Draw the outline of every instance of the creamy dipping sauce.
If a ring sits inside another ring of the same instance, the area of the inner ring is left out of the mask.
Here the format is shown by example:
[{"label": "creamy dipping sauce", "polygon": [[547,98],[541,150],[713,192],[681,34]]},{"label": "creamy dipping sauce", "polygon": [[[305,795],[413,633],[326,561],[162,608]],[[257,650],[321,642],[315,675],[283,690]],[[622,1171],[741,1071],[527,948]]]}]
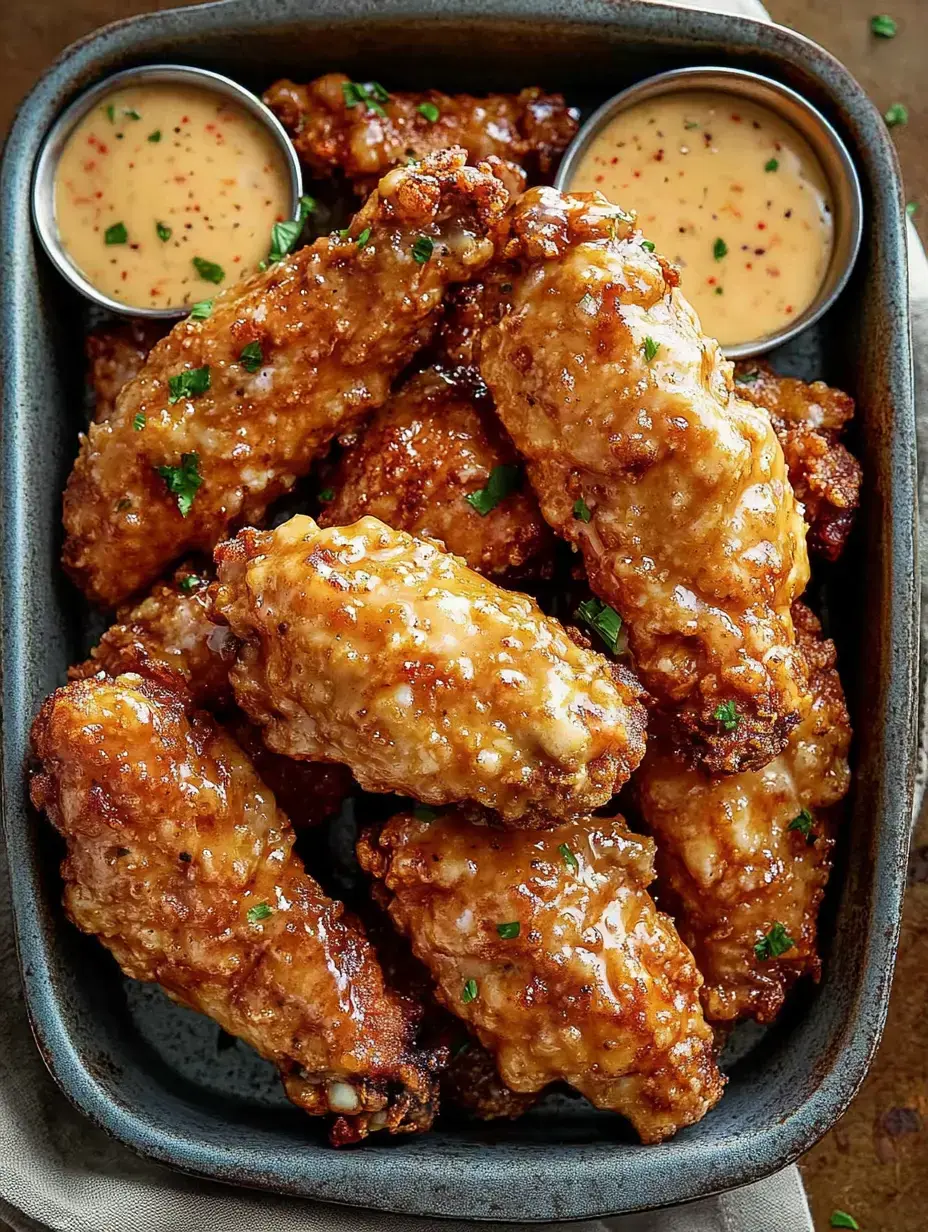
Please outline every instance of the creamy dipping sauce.
[{"label": "creamy dipping sauce", "polygon": [[225,96],[203,89],[167,83],[131,85],[103,98],[69,135],[59,160],[55,181],[55,219],[62,245],[87,280],[106,295],[130,307],[172,308],[185,306],[212,295],[221,283],[230,284],[268,255],[272,225],[291,216],[291,185],[284,155],[260,122]]},{"label": "creamy dipping sauce", "polygon": [[637,213],[639,226],[658,252],[681,268],[682,290],[699,314],[704,331],[726,345],[754,341],[787,326],[813,302],[826,275],[833,247],[833,222],[827,181],[815,154],[801,135],[772,111],[722,91],[684,92],[643,101],[614,116],[592,140],[570,182],[570,190],[601,192],[618,206]]}]

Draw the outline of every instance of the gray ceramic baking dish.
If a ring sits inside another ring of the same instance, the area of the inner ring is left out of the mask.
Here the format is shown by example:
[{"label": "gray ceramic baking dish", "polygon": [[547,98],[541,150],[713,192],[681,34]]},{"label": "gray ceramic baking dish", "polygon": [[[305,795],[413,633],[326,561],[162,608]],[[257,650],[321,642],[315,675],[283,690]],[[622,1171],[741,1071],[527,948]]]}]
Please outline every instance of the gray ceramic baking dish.
[{"label": "gray ceramic baking dish", "polygon": [[[3,171],[2,373],[4,386],[2,479],[3,801],[23,975],[36,1039],[57,1082],[90,1118],[142,1153],[201,1176],[388,1211],[522,1221],[591,1217],[678,1202],[757,1179],[801,1154],[836,1120],[860,1084],[879,1037],[888,998],[904,881],[913,770],[916,637],[914,503],[915,448],[902,203],[896,161],[882,121],[851,77],[829,55],[790,31],[727,16],[604,0],[231,0],[221,4],[155,14],[109,26],[65,52],[26,100],[8,142]],[[866,217],[865,243],[851,283],[827,318],[775,360],[802,375],[823,377],[853,392],[860,405],[854,444],[866,467],[865,500],[847,564],[819,584],[840,652],[856,723],[856,785],[823,922],[824,974],[820,986],[800,985],[783,1020],[767,1033],[742,1032],[730,1056],[728,1093],[708,1118],[659,1147],[639,1147],[616,1120],[570,1098],[546,1103],[513,1126],[440,1125],[434,1133],[337,1152],[325,1145],[320,1126],[285,1104],[272,1074],[241,1045],[223,1047],[212,1024],[168,1004],[159,992],[127,984],[98,946],[66,924],[59,905],[58,848],[48,826],[29,813],[23,769],[29,723],[40,702],[86,649],[92,618],[58,569],[60,498],[82,421],[82,306],[45,261],[29,224],[29,187],[36,150],[52,119],[71,98],[103,75],[131,64],[160,61],[191,62],[229,74],[255,89],[284,73],[303,79],[335,67],[388,84],[484,90],[537,83],[562,91],[588,109],[644,75],[687,63],[737,64],[768,74],[804,93],[840,131],[861,173]]]}]

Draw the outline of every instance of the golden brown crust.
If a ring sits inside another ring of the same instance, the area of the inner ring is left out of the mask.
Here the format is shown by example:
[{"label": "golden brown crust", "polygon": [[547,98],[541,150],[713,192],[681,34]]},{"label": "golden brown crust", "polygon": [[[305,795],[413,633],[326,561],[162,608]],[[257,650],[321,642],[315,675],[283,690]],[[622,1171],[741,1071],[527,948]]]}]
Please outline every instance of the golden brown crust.
[{"label": "golden brown crust", "polygon": [[[637,669],[658,707],[673,714],[678,733],[704,765],[719,774],[762,766],[781,750],[797,720],[806,681],[788,610],[808,579],[804,524],[786,477],[783,455],[766,414],[736,396],[718,345],[702,335],[669,267],[643,248],[632,221],[598,194],[562,195],[552,189],[530,189],[515,206],[507,258],[519,261],[511,311],[481,337],[480,366],[504,424],[523,457],[547,522],[583,553],[591,588],[624,617]],[[577,514],[579,500],[589,512],[589,521]]]},{"label": "golden brown crust", "polygon": [[[498,94],[479,99],[465,94],[448,95],[434,89],[422,93],[393,92],[373,109],[361,102],[349,107],[343,87],[352,85],[346,74],[331,72],[303,86],[283,78],[264,92],[264,100],[286,128],[303,162],[317,175],[326,176],[340,170],[363,193],[390,167],[419,159],[454,144],[465,148],[471,162],[494,156],[523,167],[534,177],[549,176],[578,128],[576,109],[567,107],[562,96],[531,88],[516,95]],[[419,109],[437,108],[439,118],[432,120]]]},{"label": "golden brown crust", "polygon": [[430,821],[408,813],[392,818],[380,833],[365,832],[358,846],[359,861],[390,892],[389,914],[436,979],[438,1000],[467,1023],[494,1057],[503,1081],[517,1093],[532,1094],[554,1081],[566,1080],[595,1104],[627,1115],[644,1141],[658,1141],[701,1118],[721,1095],[722,1081],[714,1061],[712,1033],[703,1018],[697,994],[702,980],[668,917],[658,912],[645,887],[652,879],[653,844],[631,835],[621,818],[589,818],[533,834],[499,831],[451,809]]},{"label": "golden brown crust", "polygon": [[[811,696],[808,708],[783,753],[762,770],[713,781],[682,761],[664,735],[652,734],[645,760],[634,780],[642,816],[656,838],[659,898],[670,910],[706,981],[701,994],[707,1018],[716,1022],[732,1022],[749,1016],[768,1023],[778,1014],[789,986],[804,973],[817,979],[820,966],[816,942],[817,915],[830,869],[837,808],[851,782],[847,757],[852,732],[830,640],[822,638],[820,623],[803,603],[795,603],[793,613],[799,645],[808,662]],[[779,924],[793,943],[781,956],[759,957],[754,948]]]},{"label": "golden brown crust", "polygon": [[108,419],[114,410],[117,396],[125,384],[136,376],[143,367],[152,348],[168,331],[169,326],[162,322],[139,319],[133,319],[119,323],[101,326],[88,334],[85,345],[88,367],[88,383],[94,395],[94,420],[99,421]]},{"label": "golden brown crust", "polygon": [[333,1141],[353,1141],[380,1127],[397,1133],[428,1128],[434,1113],[436,1056],[413,1048],[417,1011],[387,989],[369,942],[305,872],[293,849],[294,831],[234,741],[206,714],[188,712],[184,700],[165,683],[128,673],[113,681],[98,677],[68,685],[47,699],[34,725],[31,739],[43,769],[32,779],[32,798],[67,840],[67,855],[62,867],[67,913],[80,929],[98,936],[130,977],[160,983],[173,998],[214,1018],[226,1031],[245,1040],[279,1067],[289,1097],[313,1115],[336,1112]]},{"label": "golden brown crust", "polygon": [[[65,568],[92,600],[106,605],[119,602],[151,582],[176,558],[188,551],[209,551],[234,525],[261,519],[269,503],[291,488],[333,436],[357,423],[388,398],[391,381],[434,331],[445,286],[474,276],[494,253],[489,233],[504,210],[507,194],[490,170],[465,167],[463,151],[445,150],[417,165],[390,172],[352,221],[350,235],[326,237],[219,294],[208,320],[181,322],[154,348],[143,370],[122,390],[110,419],[90,427],[69,480],[64,500]],[[160,467],[179,467],[185,458],[203,480],[185,517]],[[170,396],[169,378],[208,367],[210,388],[196,396]],[[240,363],[242,349],[259,343],[263,364],[252,374]],[[434,243],[429,260],[416,260],[413,245],[424,235]]]}]

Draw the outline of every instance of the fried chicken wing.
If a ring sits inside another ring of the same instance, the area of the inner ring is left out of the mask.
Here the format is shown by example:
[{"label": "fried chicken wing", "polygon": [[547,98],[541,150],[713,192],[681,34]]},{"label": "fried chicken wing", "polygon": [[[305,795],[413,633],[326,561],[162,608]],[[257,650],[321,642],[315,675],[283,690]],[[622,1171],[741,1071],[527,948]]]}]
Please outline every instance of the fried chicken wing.
[{"label": "fried chicken wing", "polygon": [[94,394],[94,420],[101,421],[108,419],[114,411],[117,396],[125,384],[136,376],[143,367],[152,348],[169,331],[165,322],[142,319],[132,319],[120,323],[102,326],[90,333],[86,340],[86,352],[88,364],[88,382]]},{"label": "fried chicken wing", "polygon": [[260,520],[269,503],[290,489],[337,432],[346,430],[387,400],[393,378],[434,332],[445,287],[477,274],[495,251],[488,234],[507,203],[506,191],[487,169],[466,168],[464,151],[445,150],[419,164],[390,172],[353,220],[349,234],[324,238],[218,295],[208,320],[180,322],[154,349],[143,369],[120,393],[114,413],[87,433],[64,495],[65,568],[91,599],[106,605],[119,602],[155,579],[172,560],[189,551],[208,551],[237,523]]},{"label": "fried chicken wing", "polygon": [[809,530],[808,543],[810,550],[833,562],[841,554],[853,524],[855,512],[859,504],[862,475],[860,464],[841,442],[840,438],[854,414],[854,402],[848,395],[819,381],[807,383],[797,379],[779,376],[764,362],[754,360],[740,362],[735,369],[736,386],[741,395],[770,413],[771,421],[784,453],[790,481],[797,498],[803,505]]},{"label": "fried chicken wing", "polygon": [[808,579],[805,526],[787,479],[783,455],[766,414],[737,396],[718,345],[701,334],[695,314],[675,288],[675,272],[643,246],[632,220],[598,194],[562,195],[552,189],[532,189],[515,205],[508,257],[519,261],[511,311],[482,337],[480,367],[504,424],[525,460],[545,517],[554,530],[582,551],[591,587],[623,617],[642,681],[699,759],[716,773],[761,767],[782,749],[798,718],[805,685],[789,609]]},{"label": "fried chicken wing", "polygon": [[669,918],[658,911],[645,888],[653,877],[653,843],[630,834],[621,818],[586,818],[541,832],[502,832],[452,809],[432,819],[406,813],[391,819],[380,833],[365,832],[358,846],[359,861],[389,892],[389,914],[436,979],[438,1000],[470,1026],[495,1058],[504,1083],[517,1093],[531,1093],[564,1079],[597,1105],[628,1116],[644,1141],[658,1141],[702,1117],[721,1095],[722,1081],[714,1061],[712,1035],[698,1003],[701,977]]},{"label": "fried chicken wing", "polygon": [[274,83],[262,96],[290,136],[302,161],[319,177],[341,171],[363,193],[391,167],[421,158],[454,144],[465,148],[471,162],[493,156],[525,167],[532,176],[548,176],[578,129],[578,111],[567,107],[562,96],[531,87],[516,95],[498,94],[479,99],[466,94],[448,95],[438,91],[388,93],[376,83],[352,83],[346,75],[332,72],[302,86],[286,79]]},{"label": "fried chicken wing", "polygon": [[366,790],[405,794],[430,804],[470,800],[495,810],[510,824],[551,824],[551,816],[573,816],[606,803],[640,761],[644,748],[643,715],[636,684],[627,673],[577,642],[529,597],[498,588],[437,547],[367,517],[348,527],[321,529],[308,517],[297,516],[271,532],[246,530],[216,550],[219,579],[212,608],[242,642],[230,676],[238,703],[263,729],[268,747],[290,756],[334,759],[348,764]]},{"label": "fried chicken wing", "polygon": [[703,1002],[708,1019],[727,1022],[750,1016],[767,1023],[777,1015],[789,987],[802,973],[818,977],[820,966],[816,945],[816,920],[830,868],[837,807],[849,788],[850,723],[835,665],[834,643],[822,637],[819,620],[799,602],[793,609],[799,643],[810,667],[811,704],[783,753],[762,770],[715,780],[685,765],[666,740],[653,735],[642,767],[634,780],[642,815],[657,840],[657,869],[661,901],[671,912],[704,977]]},{"label": "fried chicken wing", "polygon": [[32,780],[32,801],[47,813],[68,844],[63,870],[67,913],[80,929],[98,936],[130,977],[160,983],[175,1000],[207,1014],[278,1066],[289,1097],[311,1114],[337,1113],[331,1136],[336,1143],[354,1141],[379,1128],[397,1132],[427,1129],[434,1112],[436,1056],[414,1047],[417,1010],[387,989],[369,942],[305,871],[292,849],[294,835],[289,823],[234,741],[204,713],[188,713],[181,698],[164,683],[129,673],[112,681],[99,677],[70,684],[47,699],[33,728],[33,744],[43,768]]},{"label": "fried chicken wing", "polygon": [[322,509],[318,520],[322,527],[348,525],[365,515],[373,515],[395,529],[441,541],[449,551],[464,558],[470,567],[488,577],[526,578],[550,571],[554,541],[528,485],[517,486],[492,508],[479,511],[466,498],[485,489],[494,471],[503,467],[507,476],[518,466],[518,456],[498,424],[485,389],[460,374],[445,373],[433,368],[413,376],[385,405],[343,455],[330,483],[334,496]]}]

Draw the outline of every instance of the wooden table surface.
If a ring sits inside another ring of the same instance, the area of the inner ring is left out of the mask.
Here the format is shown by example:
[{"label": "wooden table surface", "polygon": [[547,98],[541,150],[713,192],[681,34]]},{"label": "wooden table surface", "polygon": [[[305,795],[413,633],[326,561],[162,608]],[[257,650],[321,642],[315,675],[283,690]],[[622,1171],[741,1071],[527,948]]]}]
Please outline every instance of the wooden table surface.
[{"label": "wooden table surface", "polygon": [[[866,1084],[845,1117],[802,1162],[817,1232],[827,1229],[832,1212],[837,1208],[853,1215],[863,1232],[922,1232],[928,1225],[928,1212],[921,1194],[928,1171],[928,847],[928,819],[916,834],[910,883],[889,1019],[881,1048]],[[773,18],[826,46],[848,66],[882,110],[899,101],[909,109],[908,125],[892,130],[905,179],[907,199],[916,203],[915,221],[923,237],[928,238],[928,8],[927,0],[881,0],[888,8],[877,8],[877,0],[767,0]],[[0,0],[0,50],[4,65],[0,83],[0,132],[5,132],[17,103],[51,60],[65,45],[109,20],[176,4],[157,0]],[[870,31],[870,16],[878,11],[891,13],[900,31],[893,40],[874,39]]]}]

